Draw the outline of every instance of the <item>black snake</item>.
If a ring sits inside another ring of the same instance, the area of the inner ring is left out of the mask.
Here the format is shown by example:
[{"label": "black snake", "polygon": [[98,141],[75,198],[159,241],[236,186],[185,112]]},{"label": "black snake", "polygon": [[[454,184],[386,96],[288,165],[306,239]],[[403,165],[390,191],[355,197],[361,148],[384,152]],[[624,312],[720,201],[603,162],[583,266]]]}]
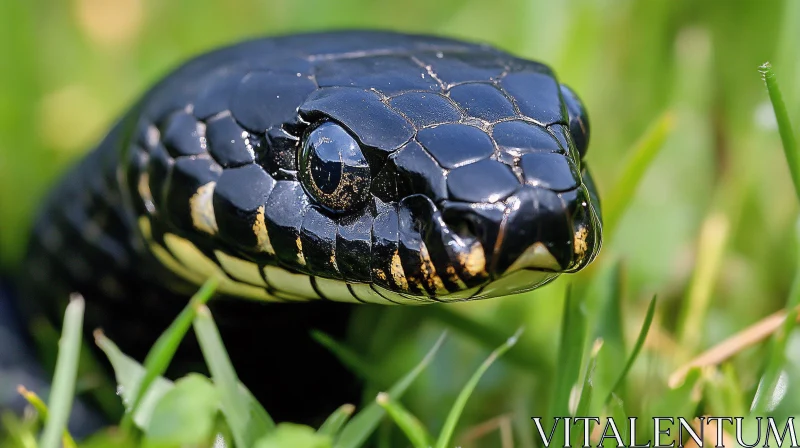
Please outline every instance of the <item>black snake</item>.
[{"label": "black snake", "polygon": [[[278,419],[303,421],[355,398],[359,386],[329,352],[309,339],[309,329],[317,328],[336,336],[343,335],[355,304],[405,305],[472,300],[516,294],[544,285],[562,273],[579,271],[596,257],[602,240],[599,201],[584,159],[589,138],[588,115],[574,91],[559,82],[549,67],[487,46],[437,37],[368,31],[350,31],[265,38],[247,41],[195,57],[164,78],[119,119],[101,143],[60,180],[41,209],[25,260],[21,304],[28,316],[42,314],[58,324],[70,293],[78,291],[86,298],[86,331],[100,327],[126,352],[140,359],[204,280],[214,274],[220,279],[219,294],[210,305],[240,378]],[[199,368],[202,362],[195,340],[189,338],[173,363],[171,376]]]}]

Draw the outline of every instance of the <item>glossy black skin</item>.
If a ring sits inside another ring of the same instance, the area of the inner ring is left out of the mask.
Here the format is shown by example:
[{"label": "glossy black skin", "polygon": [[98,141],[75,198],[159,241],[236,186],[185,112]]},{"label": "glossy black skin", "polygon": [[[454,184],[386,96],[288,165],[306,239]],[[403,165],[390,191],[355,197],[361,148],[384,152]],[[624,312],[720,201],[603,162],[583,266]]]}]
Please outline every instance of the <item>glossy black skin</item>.
[{"label": "glossy black skin", "polygon": [[[212,259],[215,248],[254,262],[318,277],[365,283],[409,297],[436,299],[440,293],[425,278],[419,255],[423,242],[439,272],[453,265],[459,278],[441,278],[448,292],[482,287],[501,275],[530,243],[544,241],[564,272],[579,270],[593,259],[600,247],[599,205],[582,159],[588,143],[588,119],[579,99],[542,64],[524,60],[489,47],[433,37],[364,32],[342,32],[254,40],[202,55],[183,65],[148,92],[113,129],[96,150],[64,178],[44,208],[34,231],[26,267],[25,304],[29,314],[41,313],[58,322],[68,293],[78,289],[87,299],[87,330],[101,326],[124,350],[140,360],[159,334],[171,321],[197,287],[164,268],[150,253],[136,223],[139,216],[147,217],[156,241],[167,231],[190,240]],[[267,304],[221,296],[210,305],[240,376],[277,419],[309,423],[345,402],[357,402],[358,384],[336,360],[307,336],[311,327],[339,337],[344,337],[351,306],[323,301],[307,305]],[[352,137],[359,147],[337,137],[332,144],[350,148],[340,164],[360,181],[351,199],[326,201],[318,195],[336,190],[322,171],[302,173],[304,143],[318,126]],[[218,233],[203,232],[193,224],[189,200],[205,183],[216,182],[212,202]],[[481,243],[488,257],[486,272],[468,272],[453,263],[452,238]],[[170,372],[172,377],[202,366],[198,349],[190,335]],[[259,248],[253,225],[262,206],[274,255]],[[573,234],[578,223],[590,229],[586,256],[575,256]],[[409,286],[404,289],[388,276],[393,252],[399,254]],[[315,297],[295,297],[266,280],[269,293],[282,300],[325,298],[324,292],[315,287]],[[145,173],[151,198],[143,197],[140,182]],[[317,192],[309,181],[320,182]]]}]

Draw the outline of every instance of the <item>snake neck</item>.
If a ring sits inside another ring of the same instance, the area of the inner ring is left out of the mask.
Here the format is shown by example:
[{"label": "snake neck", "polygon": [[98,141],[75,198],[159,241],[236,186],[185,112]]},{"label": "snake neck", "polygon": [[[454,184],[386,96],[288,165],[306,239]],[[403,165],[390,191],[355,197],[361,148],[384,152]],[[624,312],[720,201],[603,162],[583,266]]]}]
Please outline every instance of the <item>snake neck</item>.
[{"label": "snake neck", "polygon": [[[142,362],[152,346],[185,306],[198,287],[166,269],[148,249],[139,232],[135,214],[127,202],[125,186],[119,175],[122,143],[125,139],[117,125],[94,151],[67,172],[45,201],[33,228],[20,277],[18,305],[30,324],[42,319],[59,329],[70,294],[78,292],[85,298],[84,335],[90,341],[92,331],[100,327],[126,354]],[[218,295],[208,303],[239,378],[277,419],[312,424],[345,402],[356,402],[359,397],[358,381],[333,355],[310,337],[312,327],[339,339],[346,338],[352,305],[328,302],[309,304],[273,304]],[[208,373],[196,336],[189,332],[165,375],[176,379],[190,372]],[[97,349],[98,359],[106,359]]]},{"label": "snake neck", "polygon": [[[33,227],[21,273],[21,306],[26,313],[41,315],[56,323],[62,315],[71,293],[80,293],[87,301],[85,323],[91,329],[102,326],[110,332],[108,316],[129,312],[134,308],[164,307],[182,286],[187,293],[188,287],[166,272],[156,269],[150,255],[138,236],[131,213],[127,209],[117,176],[119,161],[118,140],[121,126],[117,126],[94,151],[66,172],[45,200]],[[139,335],[143,329],[138,325],[124,330]],[[163,285],[170,285],[175,288],[166,289]]]}]

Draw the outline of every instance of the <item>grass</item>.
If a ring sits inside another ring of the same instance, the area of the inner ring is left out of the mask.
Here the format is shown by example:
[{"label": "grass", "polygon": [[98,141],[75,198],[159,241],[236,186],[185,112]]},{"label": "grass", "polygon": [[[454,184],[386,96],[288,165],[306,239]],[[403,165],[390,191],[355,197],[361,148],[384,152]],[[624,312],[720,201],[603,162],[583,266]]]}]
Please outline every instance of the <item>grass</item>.
[{"label": "grass", "polygon": [[83,320],[84,303],[82,297],[71,297],[65,313],[63,333],[59,346],[59,353],[53,379],[53,387],[49,399],[51,409],[46,418],[43,432],[38,444],[43,448],[58,448],[61,438],[70,439],[64,433],[74,398],[75,388],[81,344],[81,335]]},{"label": "grass", "polygon": [[[410,2],[256,2],[242,0],[225,9],[208,0],[170,3],[119,1],[123,22],[114,22],[116,12],[92,17],[93,1],[69,2],[4,2],[0,7],[0,45],[13,63],[0,71],[0,266],[9,273],[19,258],[34,204],[58,173],[83,154],[139,93],[185,56],[252,35],[351,26],[426,31],[479,40],[549,63],[582,97],[590,112],[592,139],[587,159],[603,198],[606,240],[600,258],[583,273],[567,276],[533,293],[490,301],[395,310],[377,320],[365,309],[347,342],[316,336],[370,383],[366,406],[344,403],[319,429],[271,421],[268,410],[254,404],[223,362],[214,360],[212,377],[191,376],[172,382],[161,378],[172,345],[189,330],[206,334],[205,356],[225,357],[200,300],[189,306],[143,364],[135,363],[98,334],[98,342],[117,369],[128,410],[118,426],[76,443],[80,446],[212,446],[218,437],[252,446],[433,446],[444,437],[448,446],[542,447],[533,417],[539,417],[546,436],[555,416],[580,415],[626,417],[726,415],[775,417],[779,422],[800,414],[797,308],[799,298],[797,125],[800,103],[796,72],[800,8],[792,1],[738,3],[622,0],[613,6],[588,1]],[[66,376],[61,357],[52,395],[28,388],[23,391],[37,413],[0,416],[0,447],[40,447],[47,438],[71,446],[61,420],[71,393],[82,394],[86,376]],[[465,401],[461,396],[475,374],[498,346],[508,350],[482,373]],[[595,445],[611,433],[601,424],[590,427]],[[643,424],[636,433],[643,442],[652,437],[652,429]],[[525,329],[512,346],[503,345],[519,326]],[[583,431],[577,425],[570,438],[578,443]],[[744,440],[756,440],[749,427]],[[617,446],[610,436],[602,444]]]}]

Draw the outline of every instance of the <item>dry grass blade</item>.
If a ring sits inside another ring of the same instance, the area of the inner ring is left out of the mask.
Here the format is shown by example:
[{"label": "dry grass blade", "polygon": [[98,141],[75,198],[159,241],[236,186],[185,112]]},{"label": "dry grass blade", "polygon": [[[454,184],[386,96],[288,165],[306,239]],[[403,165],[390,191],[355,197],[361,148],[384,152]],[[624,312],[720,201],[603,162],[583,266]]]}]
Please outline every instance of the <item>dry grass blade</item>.
[{"label": "dry grass blade", "polygon": [[736,354],[753,345],[762,341],[780,329],[786,317],[786,310],[781,310],[748,327],[736,334],[726,339],[678,368],[669,378],[669,387],[674,387],[682,382],[689,370],[693,368],[717,365],[727,360]]},{"label": "dry grass blade", "polygon": [[702,446],[713,447],[735,446],[733,442],[737,440],[720,426],[718,426],[715,420],[701,421],[698,417],[691,421],[691,427],[700,440],[701,444],[698,444],[696,439],[690,436],[688,441],[685,446],[687,448],[698,448]]},{"label": "dry grass blade", "polygon": [[[35,392],[29,390],[20,384],[17,388],[17,392],[26,399],[26,400],[36,411],[42,421],[47,421],[49,413],[47,406]],[[67,429],[65,429],[63,433],[62,442],[63,448],[77,448],[77,444]]]},{"label": "dry grass blade", "polygon": [[465,448],[469,448],[479,446],[476,441],[496,431],[500,434],[501,448],[511,448],[514,446],[513,437],[512,414],[503,414],[471,427],[465,433],[461,435],[458,446]]}]

